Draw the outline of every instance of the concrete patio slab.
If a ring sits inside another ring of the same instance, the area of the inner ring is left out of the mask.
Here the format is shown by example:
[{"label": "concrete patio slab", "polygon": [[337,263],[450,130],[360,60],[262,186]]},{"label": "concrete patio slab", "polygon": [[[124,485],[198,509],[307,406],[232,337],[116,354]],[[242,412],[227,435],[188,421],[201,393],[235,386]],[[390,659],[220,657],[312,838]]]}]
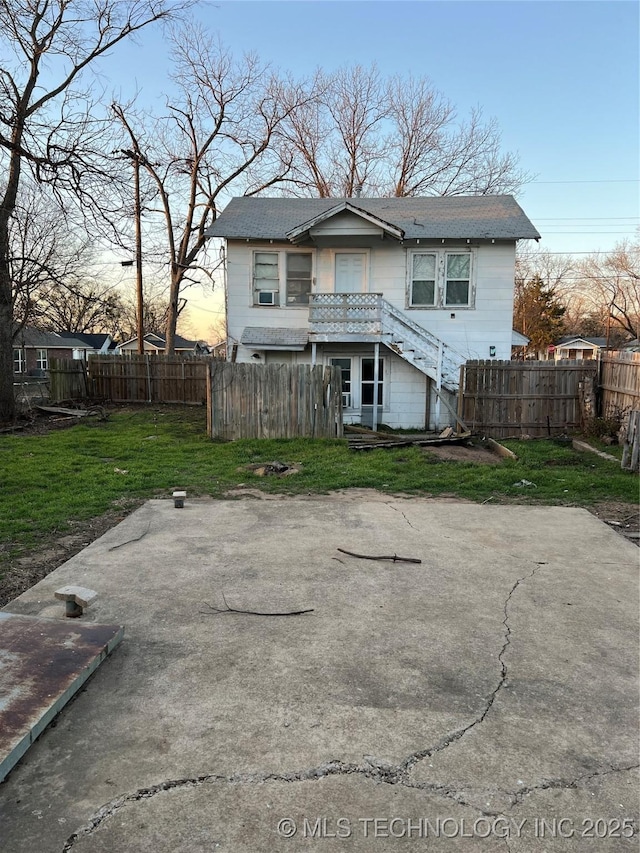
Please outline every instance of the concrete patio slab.
[{"label": "concrete patio slab", "polygon": [[[638,850],[638,550],[584,510],[547,507],[508,507],[398,498],[364,492],[300,499],[189,501],[177,511],[171,501],[151,501],[7,607],[11,612],[56,618],[53,591],[66,583],[87,586],[100,594],[82,621],[125,624],[126,639],[0,786],[1,853],[233,851],[365,850],[522,851]],[[336,549],[371,555],[397,554],[421,559],[420,564],[358,559]],[[274,613],[312,609],[294,616],[223,612],[227,608]]]}]

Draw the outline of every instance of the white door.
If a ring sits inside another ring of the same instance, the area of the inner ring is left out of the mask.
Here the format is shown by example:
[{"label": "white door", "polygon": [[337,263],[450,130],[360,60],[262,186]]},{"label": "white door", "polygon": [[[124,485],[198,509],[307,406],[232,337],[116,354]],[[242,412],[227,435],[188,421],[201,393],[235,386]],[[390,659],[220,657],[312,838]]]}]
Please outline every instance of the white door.
[{"label": "white door", "polygon": [[335,257],[335,293],[361,293],[365,292],[366,253],[338,253]]}]

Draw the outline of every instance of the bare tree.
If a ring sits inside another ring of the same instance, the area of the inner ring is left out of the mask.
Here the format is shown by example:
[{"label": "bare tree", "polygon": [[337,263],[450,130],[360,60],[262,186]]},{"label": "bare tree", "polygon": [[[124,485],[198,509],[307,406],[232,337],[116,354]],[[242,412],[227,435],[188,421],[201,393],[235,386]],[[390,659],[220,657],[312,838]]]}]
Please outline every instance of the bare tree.
[{"label": "bare tree", "polygon": [[382,78],[375,65],[368,69],[358,65],[341,69],[333,75],[317,75],[313,98],[278,130],[294,155],[288,180],[294,194],[347,197],[355,195],[392,196],[483,194],[514,192],[530,177],[518,168],[518,156],[502,152],[498,124],[493,118],[485,122],[481,109],[474,109],[467,120],[458,119],[455,108],[426,78],[400,77]]},{"label": "bare tree", "polygon": [[308,97],[304,88],[272,73],[252,53],[236,61],[222,44],[200,28],[192,26],[172,35],[175,95],[167,104],[167,115],[154,121],[118,104],[113,105],[114,114],[122,125],[128,147],[123,147],[145,172],[152,186],[147,192],[154,195],[154,205],[147,205],[147,211],[161,215],[164,228],[164,245],[161,251],[169,265],[169,308],[166,327],[166,353],[173,352],[181,292],[185,287],[211,277],[213,270],[198,263],[198,257],[205,243],[205,229],[216,219],[219,208],[231,191],[255,194],[282,180],[289,170],[289,162],[272,143],[278,126]]},{"label": "bare tree", "polygon": [[37,290],[34,301],[34,325],[40,329],[54,331],[67,331],[79,333],[108,333],[114,336],[118,328],[125,310],[122,296],[113,285],[106,285],[94,280],[79,279],[71,282],[67,279],[60,283],[46,284]]},{"label": "bare tree", "polygon": [[63,303],[66,297],[86,273],[93,256],[92,248],[86,235],[78,236],[70,226],[65,217],[65,213],[44,187],[23,181],[9,225],[9,264],[12,289],[13,317],[13,338],[26,323],[38,324],[42,314],[41,298],[44,291],[51,291],[58,287],[64,289],[57,301]]},{"label": "bare tree", "polygon": [[581,290],[586,296],[596,312],[606,317],[606,334],[608,338],[618,330],[628,338],[640,338],[640,240],[631,241],[625,240],[616,245],[613,251],[594,255],[579,264],[578,271],[581,278]]},{"label": "bare tree", "polygon": [[167,0],[0,0],[0,52],[3,58],[0,70],[0,161],[5,177],[0,194],[0,422],[13,419],[15,411],[12,377],[13,365],[11,340],[13,321],[13,298],[11,276],[10,224],[26,168],[39,181],[49,181],[60,190],[64,185],[81,192],[84,177],[94,169],[91,154],[104,127],[92,114],[92,94],[85,75],[96,62],[121,41],[134,35],[150,24],[168,18],[186,4]]}]

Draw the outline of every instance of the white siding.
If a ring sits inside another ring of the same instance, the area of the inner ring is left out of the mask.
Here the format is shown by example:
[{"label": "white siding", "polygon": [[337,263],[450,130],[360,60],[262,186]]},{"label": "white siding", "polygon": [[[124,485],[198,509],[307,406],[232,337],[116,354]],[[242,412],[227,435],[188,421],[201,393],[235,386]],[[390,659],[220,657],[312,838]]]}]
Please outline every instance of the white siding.
[{"label": "white siding", "polygon": [[[470,358],[490,358],[490,347],[495,347],[495,358],[508,360],[511,355],[512,318],[515,245],[512,241],[471,245],[463,241],[448,241],[444,246],[438,241],[426,241],[409,249],[389,239],[359,244],[356,236],[352,246],[342,251],[367,251],[367,291],[380,294],[408,317],[455,349],[463,360]],[[473,250],[475,270],[475,307],[469,308],[456,306],[428,309],[408,307],[408,259],[411,251],[444,250]],[[227,281],[228,331],[231,343],[239,342],[245,326],[308,328],[308,306],[254,306],[252,287],[252,260],[254,251],[296,251],[290,244],[230,242],[227,251]],[[424,427],[427,381],[423,374],[382,346],[380,352],[389,362],[390,397],[387,410],[381,414],[381,421],[395,427]],[[314,254],[313,292],[334,292],[336,248],[315,248],[310,250]],[[310,347],[304,352],[270,352],[265,360],[309,363],[311,359]],[[334,355],[346,349],[337,344],[318,346],[318,363],[329,346]],[[238,346],[237,361],[248,361],[254,351]],[[352,216],[346,215],[332,219],[332,227],[341,229]],[[442,405],[440,426],[450,422],[451,416]],[[433,417],[436,402],[431,392],[430,411]],[[375,227],[362,223],[367,228]]]},{"label": "white siding", "polygon": [[381,227],[349,212],[343,212],[334,216],[329,219],[310,229],[310,234],[314,237],[318,237],[323,238],[336,236],[341,237],[376,236],[382,236],[383,231]]}]

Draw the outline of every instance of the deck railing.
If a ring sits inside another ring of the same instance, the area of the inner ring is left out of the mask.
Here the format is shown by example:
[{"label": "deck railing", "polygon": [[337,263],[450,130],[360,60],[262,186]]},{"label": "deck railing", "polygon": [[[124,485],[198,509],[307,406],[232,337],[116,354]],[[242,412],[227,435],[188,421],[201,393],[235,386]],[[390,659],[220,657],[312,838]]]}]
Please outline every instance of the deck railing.
[{"label": "deck railing", "polygon": [[354,293],[350,294],[332,293],[312,294],[310,302],[309,314],[310,332],[315,333],[377,334],[382,333],[381,317],[382,295],[374,293]]}]

